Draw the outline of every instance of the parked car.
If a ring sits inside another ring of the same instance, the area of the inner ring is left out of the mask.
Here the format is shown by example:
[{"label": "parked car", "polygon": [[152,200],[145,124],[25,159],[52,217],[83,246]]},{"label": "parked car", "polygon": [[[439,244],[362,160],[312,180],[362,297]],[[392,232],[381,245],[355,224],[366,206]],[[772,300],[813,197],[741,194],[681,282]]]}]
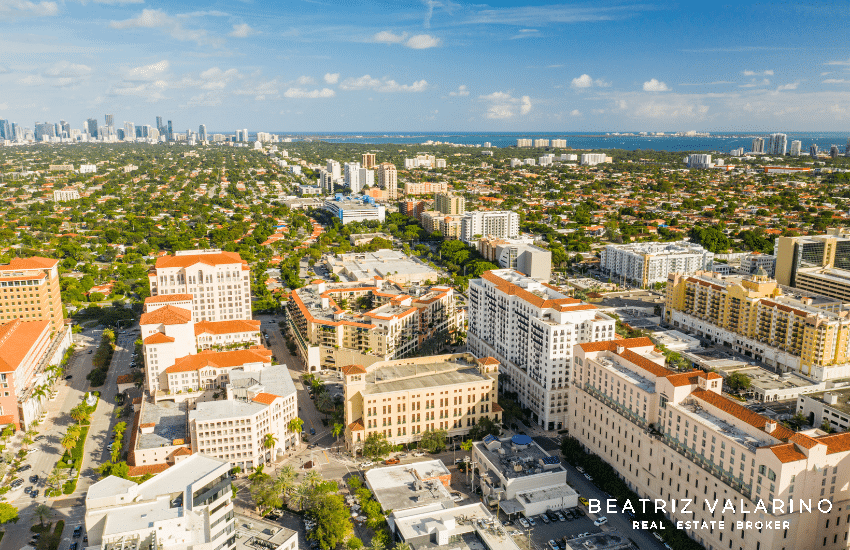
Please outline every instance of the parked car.
[{"label": "parked car", "polygon": [[39,476],[34,474],[33,476],[32,474],[29,478],[30,483],[38,483],[39,479]]},{"label": "parked car", "polygon": [[579,499],[578,499],[581,504],[585,506],[588,506],[588,500],[584,497],[579,497]]},{"label": "parked car", "polygon": [[40,490],[38,489],[35,489],[29,493],[32,498],[36,498],[39,496]]},{"label": "parked car", "polygon": [[652,534],[654,538],[660,542],[663,542],[663,539],[659,533],[653,531]]},{"label": "parked car", "polygon": [[585,471],[582,467],[578,466],[577,465],[576,469],[578,472],[583,474]]},{"label": "parked car", "polygon": [[387,465],[392,465],[399,464],[399,462],[400,462],[398,458],[389,458],[385,460],[384,459],[384,464]]},{"label": "parked car", "polygon": [[607,518],[606,516],[602,516],[600,517],[594,521],[594,525],[598,527],[607,523]]},{"label": "parked car", "polygon": [[566,517],[562,512],[558,511],[554,513],[560,522],[561,520],[562,522],[566,520]]},{"label": "parked car", "polygon": [[34,439],[34,441],[40,441],[44,439],[45,439],[46,436],[43,434],[38,434]]},{"label": "parked car", "polygon": [[68,375],[64,377],[65,380],[69,380],[73,378],[73,376],[72,375]]},{"label": "parked car", "polygon": [[528,523],[532,526],[536,526],[536,523],[533,517],[528,517],[527,519]]},{"label": "parked car", "polygon": [[29,495],[33,490],[34,488],[31,486],[24,488],[24,494],[25,494]]},{"label": "parked car", "polygon": [[371,461],[367,461],[360,463],[359,466],[360,469],[364,469],[372,466],[375,464]]},{"label": "parked car", "polygon": [[31,469],[32,466],[29,464],[24,464],[18,468],[18,472],[26,471],[27,470]]},{"label": "parked car", "polygon": [[522,527],[527,528],[529,527],[529,522],[524,518],[519,518],[519,522]]},{"label": "parked car", "polygon": [[543,513],[539,515],[540,519],[544,524],[548,524],[550,523],[550,519],[548,517],[545,513]]},{"label": "parked car", "polygon": [[315,436],[316,434],[316,432],[314,428],[310,428],[310,430],[309,432],[311,436]]},{"label": "parked car", "polygon": [[555,512],[551,511],[550,510],[547,514],[552,522],[560,521],[559,517],[558,516]]},{"label": "parked car", "polygon": [[421,457],[425,455],[425,452],[421,451],[416,451],[412,453],[413,458],[414,457]]},{"label": "parked car", "polygon": [[459,502],[463,500],[463,497],[459,494],[455,493],[451,495],[451,499],[455,502]]},{"label": "parked car", "polygon": [[73,542],[69,547],[69,550],[78,550],[78,544],[77,542]]},{"label": "parked car", "polygon": [[560,550],[560,548],[558,544],[553,540],[549,540],[548,543],[549,548],[552,550]]},{"label": "parked car", "polygon": [[82,525],[77,525],[74,529],[73,534],[73,538],[78,538],[81,536],[82,530]]},{"label": "parked car", "polygon": [[586,473],[585,472],[584,476],[587,480],[592,482],[593,481],[593,477]]},{"label": "parked car", "polygon": [[455,458],[454,463],[456,465],[457,465],[464,462],[464,459],[462,458]]}]

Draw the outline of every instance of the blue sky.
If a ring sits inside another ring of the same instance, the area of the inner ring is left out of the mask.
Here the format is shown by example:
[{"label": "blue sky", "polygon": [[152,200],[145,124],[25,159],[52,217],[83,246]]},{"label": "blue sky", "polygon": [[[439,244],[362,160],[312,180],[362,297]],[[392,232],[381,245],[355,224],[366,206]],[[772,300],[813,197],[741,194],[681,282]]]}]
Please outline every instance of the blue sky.
[{"label": "blue sky", "polygon": [[293,131],[553,131],[588,132],[629,130],[788,131],[850,131],[850,13],[834,3],[593,2],[577,3],[531,1],[472,3],[443,0],[328,0],[173,2],[154,0],[0,0],[0,116],[30,127],[36,121],[65,119],[78,129],[88,117],[114,113],[116,120],[153,125],[157,114],[171,120],[180,131],[206,123],[208,130]]}]

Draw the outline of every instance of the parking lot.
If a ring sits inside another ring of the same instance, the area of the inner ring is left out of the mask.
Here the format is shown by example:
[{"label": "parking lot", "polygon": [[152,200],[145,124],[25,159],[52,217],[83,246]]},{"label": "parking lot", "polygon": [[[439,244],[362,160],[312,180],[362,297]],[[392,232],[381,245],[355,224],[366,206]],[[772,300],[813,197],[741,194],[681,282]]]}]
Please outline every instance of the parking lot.
[{"label": "parking lot", "polygon": [[[514,541],[522,548],[527,548],[533,550],[551,550],[550,540],[554,541],[560,548],[564,548],[564,539],[571,539],[586,533],[594,534],[602,531],[599,527],[594,526],[593,519],[584,514],[576,519],[561,521],[551,521],[547,524],[542,519],[540,515],[532,516],[535,526],[523,527],[519,519],[514,520],[512,524],[515,529],[521,531],[525,534],[515,537]],[[531,542],[529,546],[529,537]]]}]

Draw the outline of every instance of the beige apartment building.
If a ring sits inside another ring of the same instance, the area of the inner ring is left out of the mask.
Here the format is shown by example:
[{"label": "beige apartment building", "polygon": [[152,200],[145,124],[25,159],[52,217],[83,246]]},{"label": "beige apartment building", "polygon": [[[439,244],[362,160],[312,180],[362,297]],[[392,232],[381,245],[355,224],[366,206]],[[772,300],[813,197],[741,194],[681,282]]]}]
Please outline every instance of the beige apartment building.
[{"label": "beige apartment building", "polygon": [[362,153],[362,167],[365,169],[371,169],[375,168],[376,164],[376,157],[374,153]]},{"label": "beige apartment building", "polygon": [[451,193],[437,193],[435,197],[435,209],[443,215],[460,215],[465,213],[465,199],[462,195],[458,195]]},{"label": "beige apartment building", "polygon": [[381,433],[391,444],[402,444],[420,440],[424,431],[445,430],[449,437],[465,435],[483,416],[500,423],[502,410],[497,403],[499,363],[491,357],[478,359],[470,353],[462,353],[378,362],[367,366],[349,365],[343,367],[346,432],[345,436],[347,449],[355,455],[371,433]]},{"label": "beige apartment building", "polygon": [[730,347],[741,353],[767,363],[784,371],[793,371],[816,380],[824,380],[847,377],[850,373],[848,354],[850,343],[850,320],[838,301],[821,297],[785,295],[776,281],[768,278],[762,269],[750,276],[722,276],[714,273],[700,272],[687,276],[672,274],[668,279],[664,317],[669,325],[700,334]]},{"label": "beige apartment building", "polygon": [[377,168],[377,184],[386,191],[386,200],[391,201],[398,199],[397,176],[397,168],[391,163],[381,163]]},{"label": "beige apartment building", "polygon": [[52,331],[57,332],[63,329],[64,325],[58,270],[58,260],[41,257],[31,257],[29,258],[13,258],[7,265],[0,265],[0,323],[6,323],[14,319],[26,321],[44,320],[49,322]]},{"label": "beige apartment building", "polygon": [[378,278],[372,283],[320,283],[308,285],[294,291],[288,304],[288,316],[298,344],[309,370],[336,369],[353,361],[369,363],[404,357],[411,354],[431,339],[452,334],[462,327],[463,314],[455,304],[454,290],[449,287],[435,286],[419,296],[406,295],[400,287]]},{"label": "beige apartment building", "polygon": [[[647,338],[576,344],[570,396],[570,433],[588,450],[612,465],[629,487],[642,498],[658,499],[666,505],[662,511],[672,522],[689,522],[677,526],[708,550],[790,550],[806,548],[848,549],[850,486],[850,434],[827,434],[818,430],[797,433],[723,396],[721,375],[699,371],[677,373],[664,367],[664,357]],[[817,507],[822,498],[832,504],[821,504],[828,513],[820,513]],[[800,504],[811,506],[811,512],[800,511]],[[673,499],[678,503],[675,511],[670,507]],[[793,500],[794,512],[789,511],[789,501]],[[640,511],[641,502],[631,504]]]},{"label": "beige apartment building", "polygon": [[448,184],[445,182],[406,182],[404,188],[405,195],[422,195],[438,193],[446,193],[448,190]]},{"label": "beige apartment building", "polygon": [[238,254],[217,249],[177,251],[173,256],[163,256],[157,259],[154,270],[149,273],[149,280],[151,297],[173,294],[191,295],[194,318],[201,321],[218,321],[238,319],[251,319],[252,314],[251,307],[250,267]]}]

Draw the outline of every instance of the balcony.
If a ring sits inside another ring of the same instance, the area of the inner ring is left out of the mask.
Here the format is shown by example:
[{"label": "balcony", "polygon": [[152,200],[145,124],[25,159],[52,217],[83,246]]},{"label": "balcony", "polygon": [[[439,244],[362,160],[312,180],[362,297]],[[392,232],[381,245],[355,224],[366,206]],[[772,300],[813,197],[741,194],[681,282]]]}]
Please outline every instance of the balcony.
[{"label": "balcony", "polygon": [[739,479],[734,477],[701,455],[698,454],[667,434],[664,434],[660,439],[668,446],[686,458],[691,462],[705,470],[714,477],[719,479],[748,498],[752,499],[752,489],[751,485],[746,485]]}]

